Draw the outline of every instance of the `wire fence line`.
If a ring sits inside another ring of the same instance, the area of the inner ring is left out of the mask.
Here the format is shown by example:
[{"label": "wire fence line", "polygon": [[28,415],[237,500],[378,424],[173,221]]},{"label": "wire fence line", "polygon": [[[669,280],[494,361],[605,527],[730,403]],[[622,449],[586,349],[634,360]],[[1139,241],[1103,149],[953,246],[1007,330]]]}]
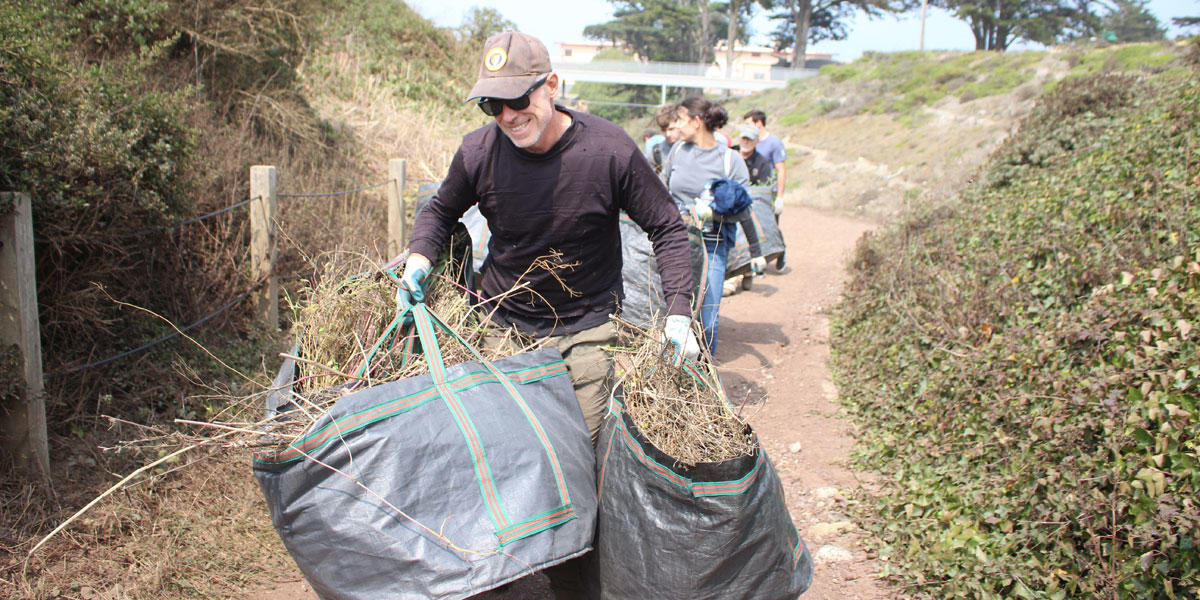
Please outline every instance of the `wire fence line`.
[{"label": "wire fence line", "polygon": [[122,238],[143,237],[152,233],[177,229],[212,218],[241,207],[253,202],[256,198],[251,198],[226,207],[195,218],[184,220],[177,224],[173,225],[146,229],[132,234],[127,234],[113,237]]},{"label": "wire fence line", "polygon": [[[266,282],[260,282],[210,314],[184,327],[178,329],[173,333],[165,335],[145,344],[118,354],[43,376],[43,381],[75,373],[109,363],[147,350],[179,336],[229,310],[263,286]],[[239,208],[261,198],[262,196],[248,199],[200,216],[182,221],[174,225],[148,229],[131,234],[113,237],[127,238],[140,237],[159,231],[171,230],[212,218]],[[396,182],[395,178],[374,184],[349,190],[319,193],[278,193],[277,197],[300,198],[316,198],[348,195],[381,187]],[[298,279],[310,274],[303,273],[296,275],[283,277],[279,279]]]},{"label": "wire fence line", "polygon": [[343,191],[319,193],[278,193],[277,197],[302,198],[310,198],[325,197],[347,195],[369,190],[381,187],[397,181],[394,179],[389,179],[379,183],[355,189]]},{"label": "wire fence line", "polygon": [[155,340],[133,349],[83,365],[45,375],[44,380],[67,375],[98,366],[142,352],[181,335],[186,332],[223,313],[246,298],[263,284],[260,283],[240,295],[213,313],[189,325],[178,329],[173,333],[165,335]]}]

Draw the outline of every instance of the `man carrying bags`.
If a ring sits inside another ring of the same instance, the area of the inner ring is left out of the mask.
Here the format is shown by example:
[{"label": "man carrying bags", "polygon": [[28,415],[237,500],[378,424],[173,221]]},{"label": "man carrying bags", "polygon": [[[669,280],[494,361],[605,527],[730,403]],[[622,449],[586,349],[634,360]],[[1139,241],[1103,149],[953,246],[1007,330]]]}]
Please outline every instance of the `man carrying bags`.
[{"label": "man carrying bags", "polygon": [[[492,233],[480,282],[484,298],[501,298],[485,308],[500,325],[512,325],[529,336],[550,339],[564,357],[588,428],[594,440],[603,419],[613,367],[603,347],[616,343],[616,331],[608,316],[618,312],[622,291],[619,215],[623,210],[650,236],[662,279],[668,315],[663,333],[679,357],[695,357],[700,347],[691,328],[691,266],[686,229],[672,199],[637,145],[621,128],[605,120],[553,104],[561,82],[551,67],[546,47],[536,38],[513,31],[491,36],[485,44],[477,82],[468,96],[495,121],[465,136],[436,195],[416,217],[397,301],[401,309],[421,300],[432,257],[436,257],[458,219],[473,205],[478,205]],[[584,593],[577,559],[546,570],[557,598],[581,598]]]}]

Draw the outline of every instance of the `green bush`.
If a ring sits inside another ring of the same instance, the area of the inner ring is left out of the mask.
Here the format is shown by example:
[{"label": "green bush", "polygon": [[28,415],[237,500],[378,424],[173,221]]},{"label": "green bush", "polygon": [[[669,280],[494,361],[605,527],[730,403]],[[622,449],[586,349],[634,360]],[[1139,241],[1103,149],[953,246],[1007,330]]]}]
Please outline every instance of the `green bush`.
[{"label": "green bush", "polygon": [[1106,72],[1133,71],[1161,72],[1177,60],[1177,55],[1170,46],[1159,43],[1135,43],[1110,47],[1087,49],[1073,52],[1067,57],[1074,75],[1085,75]]},{"label": "green bush", "polygon": [[32,193],[35,214],[46,235],[81,220],[108,225],[119,223],[142,225],[159,217],[174,214],[187,205],[191,177],[186,169],[194,143],[193,132],[183,119],[189,90],[159,91],[145,86],[145,70],[164,49],[147,48],[131,59],[83,66],[68,59],[69,49],[62,35],[56,4],[34,2],[0,7],[0,38],[21,52],[5,51],[0,56],[0,187]]},{"label": "green bush", "polygon": [[1200,79],[1194,72],[1153,78],[1103,76],[1061,85],[998,153],[986,179],[968,191],[957,205],[925,209],[889,231],[861,242],[852,263],[853,278],[833,320],[834,371],[844,402],[864,433],[858,458],[884,474],[884,491],[873,498],[872,531],[888,573],[920,598],[1187,598],[1200,596],[1200,475],[1196,418],[1200,417],[1200,185],[1193,140],[1200,139]]}]

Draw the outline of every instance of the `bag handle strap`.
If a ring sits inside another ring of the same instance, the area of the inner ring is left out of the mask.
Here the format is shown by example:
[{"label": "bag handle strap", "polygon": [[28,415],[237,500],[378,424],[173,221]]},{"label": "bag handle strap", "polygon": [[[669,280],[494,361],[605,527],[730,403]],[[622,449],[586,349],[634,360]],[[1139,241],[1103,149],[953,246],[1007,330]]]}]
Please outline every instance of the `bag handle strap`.
[{"label": "bag handle strap", "polygon": [[434,327],[443,330],[470,352],[505,390],[527,419],[543,447],[551,466],[562,505],[569,505],[571,501],[560,463],[545,431],[540,422],[528,405],[509,376],[480,354],[477,349],[464,339],[423,303],[416,303],[397,316],[401,319],[411,310],[430,374],[436,387],[458,423],[467,441],[475,461],[478,481],[498,529],[505,530],[510,528],[510,522],[500,506],[486,461],[486,454],[479,441],[479,437],[456,393],[447,383],[444,361]]}]

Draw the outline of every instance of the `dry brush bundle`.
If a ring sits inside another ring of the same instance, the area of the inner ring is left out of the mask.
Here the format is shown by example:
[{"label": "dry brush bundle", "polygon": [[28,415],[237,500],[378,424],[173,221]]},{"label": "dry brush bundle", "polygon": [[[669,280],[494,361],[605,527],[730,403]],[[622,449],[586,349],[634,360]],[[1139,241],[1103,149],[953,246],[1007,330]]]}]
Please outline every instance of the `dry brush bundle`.
[{"label": "dry brush bundle", "polygon": [[[276,427],[269,428],[277,443],[294,439],[322,412],[340,398],[363,388],[428,373],[428,367],[421,355],[414,354],[415,328],[403,326],[397,317],[395,273],[372,267],[363,261],[364,270],[331,263],[316,283],[301,290],[302,304],[297,310],[296,330],[301,349],[300,356],[288,356],[297,360],[298,372],[293,384],[292,401],[309,418],[284,420]],[[487,360],[494,361],[527,350],[533,343],[512,330],[495,325],[473,305],[464,274],[467,263],[444,256],[433,268],[426,292],[425,305]],[[476,359],[475,355],[449,333],[435,328],[443,362],[450,365]]]},{"label": "dry brush bundle", "polygon": [[624,395],[625,410],[646,438],[656,447],[682,464],[692,466],[700,463],[717,462],[754,454],[756,444],[749,425],[732,408],[725,398],[715,371],[709,362],[703,361],[678,367],[673,365],[663,343],[657,337],[629,322],[616,318],[623,346],[617,359]]}]

